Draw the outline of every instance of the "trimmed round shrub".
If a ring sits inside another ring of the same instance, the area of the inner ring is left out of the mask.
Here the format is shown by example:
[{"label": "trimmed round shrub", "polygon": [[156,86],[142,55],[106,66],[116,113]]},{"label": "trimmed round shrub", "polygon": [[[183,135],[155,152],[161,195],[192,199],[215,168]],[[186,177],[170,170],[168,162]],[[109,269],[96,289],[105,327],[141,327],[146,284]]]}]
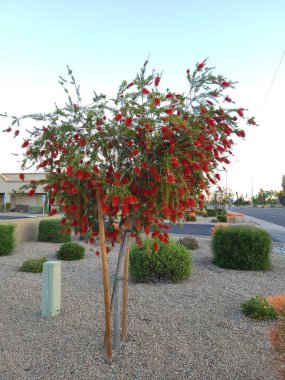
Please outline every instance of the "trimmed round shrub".
[{"label": "trimmed round shrub", "polygon": [[227,216],[225,215],[217,215],[217,218],[219,222],[221,222],[226,223],[227,221]]},{"label": "trimmed round shrub", "polygon": [[63,234],[62,231],[62,226],[59,219],[53,219],[51,220],[44,220],[40,221],[39,226],[38,240],[42,242],[46,242],[61,243],[69,242],[71,239],[71,234]]},{"label": "trimmed round shrub", "polygon": [[47,261],[48,260],[44,257],[37,259],[30,259],[26,261],[24,261],[20,269],[20,271],[25,272],[39,273],[43,271],[43,263]]},{"label": "trimmed round shrub", "polygon": [[216,209],[207,209],[207,215],[210,217],[216,217],[217,216],[217,212]]},{"label": "trimmed round shrub", "polygon": [[270,235],[264,230],[249,226],[229,226],[226,228],[217,228],[212,239],[212,250],[215,264],[223,268],[245,270],[268,270],[271,266],[271,258],[272,240]]},{"label": "trimmed round shrub", "polygon": [[250,299],[242,304],[241,307],[242,311],[244,315],[254,319],[266,320],[273,319],[277,319],[278,315],[277,313],[264,297],[260,296],[256,296],[256,297]]},{"label": "trimmed round shrub", "polygon": [[184,237],[186,238],[179,239],[177,242],[177,243],[182,245],[188,249],[190,250],[194,250],[199,248],[198,242],[197,239],[196,239],[192,237]]},{"label": "trimmed round shrub", "polygon": [[57,258],[61,260],[69,261],[70,260],[78,260],[83,258],[85,253],[85,248],[77,243],[69,242],[68,243],[62,244],[60,248],[56,253]]},{"label": "trimmed round shrub", "polygon": [[15,230],[16,226],[14,225],[6,225],[2,224],[4,225],[0,225],[0,256],[3,255],[10,255],[15,247]]},{"label": "trimmed round shrub", "polygon": [[155,282],[159,281],[172,282],[179,282],[189,277],[192,269],[192,259],[190,251],[183,246],[171,241],[168,245],[159,243],[158,252],[153,250],[154,239],[145,239],[143,243],[142,247],[134,246],[130,251],[130,273],[133,280],[137,282]]}]

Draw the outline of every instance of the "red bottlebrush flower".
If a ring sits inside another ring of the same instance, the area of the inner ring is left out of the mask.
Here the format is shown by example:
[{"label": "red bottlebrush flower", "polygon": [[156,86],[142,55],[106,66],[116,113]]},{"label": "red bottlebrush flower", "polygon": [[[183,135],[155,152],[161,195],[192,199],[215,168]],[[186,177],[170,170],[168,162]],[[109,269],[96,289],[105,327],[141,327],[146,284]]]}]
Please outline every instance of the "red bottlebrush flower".
[{"label": "red bottlebrush flower", "polygon": [[169,152],[172,153],[175,151],[175,145],[173,144],[171,144],[168,149]]},{"label": "red bottlebrush flower", "polygon": [[169,115],[171,115],[173,113],[173,109],[172,108],[168,108],[164,110],[165,113]]},{"label": "red bottlebrush flower", "polygon": [[132,153],[134,157],[135,156],[138,155],[140,151],[138,150],[140,149],[134,149]]},{"label": "red bottlebrush flower", "polygon": [[214,175],[216,176],[215,177],[219,180],[220,180],[220,174],[218,173]]},{"label": "red bottlebrush flower", "polygon": [[28,196],[32,197],[35,193],[35,190],[34,189],[30,189],[28,193]]},{"label": "red bottlebrush flower", "polygon": [[122,114],[116,114],[114,120],[116,121],[120,121],[122,118],[123,117]]},{"label": "red bottlebrush flower", "polygon": [[175,96],[173,94],[169,92],[169,93],[166,94],[166,99],[171,99]]},{"label": "red bottlebrush flower", "polygon": [[57,209],[51,209],[51,210],[48,215],[51,216],[55,215],[56,213],[57,215]]},{"label": "red bottlebrush flower", "polygon": [[191,74],[190,73],[190,71],[189,67],[186,71],[187,75]]},{"label": "red bottlebrush flower", "polygon": [[73,171],[73,167],[72,166],[68,166],[66,170],[66,174],[70,176],[72,175]]},{"label": "red bottlebrush flower", "polygon": [[239,108],[238,110],[237,108],[237,112],[240,117],[243,117],[245,115],[243,113],[244,109],[243,108]]},{"label": "red bottlebrush flower", "polygon": [[150,231],[150,228],[148,227],[144,227],[144,231],[146,235],[149,235]]},{"label": "red bottlebrush flower", "polygon": [[134,84],[134,82],[130,82],[127,87],[129,88],[133,86]]},{"label": "red bottlebrush flower", "polygon": [[19,135],[20,131],[19,130],[15,130],[14,135],[15,137]]},{"label": "red bottlebrush flower", "polygon": [[60,222],[61,225],[66,225],[66,220],[64,217]]},{"label": "red bottlebrush flower", "polygon": [[207,110],[206,107],[202,107],[201,109],[201,113],[204,114],[208,111]]},{"label": "red bottlebrush flower", "polygon": [[25,140],[21,147],[24,148],[28,146],[29,145],[29,141],[26,140],[26,142]]},{"label": "red bottlebrush flower", "polygon": [[209,170],[208,163],[207,162],[203,162],[202,165],[202,169],[204,172],[208,172]]},{"label": "red bottlebrush flower", "polygon": [[141,168],[137,167],[134,168],[134,169],[136,176],[140,176],[141,172]]},{"label": "red bottlebrush flower", "polygon": [[128,204],[132,205],[137,204],[139,203],[138,198],[135,196],[129,195],[124,198],[124,203],[127,205]]},{"label": "red bottlebrush flower", "polygon": [[156,106],[160,106],[161,101],[160,100],[159,98],[155,97],[154,100],[154,105]]},{"label": "red bottlebrush flower", "polygon": [[120,197],[116,196],[113,196],[111,202],[113,207],[114,206],[116,207],[119,206],[120,202]]},{"label": "red bottlebrush flower", "polygon": [[84,147],[86,145],[86,141],[83,137],[81,140],[80,138],[79,145],[79,146]]},{"label": "red bottlebrush flower", "polygon": [[230,82],[226,81],[222,81],[224,82],[221,82],[221,86],[225,88],[230,86]]},{"label": "red bottlebrush flower", "polygon": [[19,176],[20,180],[24,181],[25,177],[24,173],[20,173]]},{"label": "red bottlebrush flower", "polygon": [[99,174],[100,173],[100,169],[96,166],[95,167],[94,165],[93,170],[96,174]]},{"label": "red bottlebrush flower", "polygon": [[74,176],[76,178],[80,179],[84,179],[84,171],[80,170],[77,170]]},{"label": "red bottlebrush flower", "polygon": [[131,127],[132,121],[132,117],[131,119],[130,117],[126,119],[125,122],[125,126],[129,127],[130,125]]},{"label": "red bottlebrush flower", "polygon": [[253,117],[249,119],[248,120],[248,124],[254,125],[258,125],[257,124],[254,119]]},{"label": "red bottlebrush flower", "polygon": [[166,218],[170,217],[171,214],[171,210],[168,208],[162,208],[162,212]]},{"label": "red bottlebrush flower", "polygon": [[103,204],[102,207],[102,212],[105,214],[109,213],[110,209],[106,204]]},{"label": "red bottlebrush flower", "polygon": [[204,62],[202,62],[197,65],[197,69],[200,70],[205,66]]},{"label": "red bottlebrush flower", "polygon": [[167,175],[167,179],[169,183],[174,184],[175,182],[175,177],[172,175]]},{"label": "red bottlebrush flower", "polygon": [[160,82],[160,78],[161,80],[160,76],[158,76],[156,77],[154,82],[155,86],[158,86]]},{"label": "red bottlebrush flower", "polygon": [[159,248],[158,242],[157,244],[156,241],[153,245],[153,248],[154,252],[157,252]]},{"label": "red bottlebrush flower", "polygon": [[11,129],[13,128],[9,127],[5,130],[2,131],[5,132],[11,132],[13,130]]},{"label": "red bottlebrush flower", "polygon": [[121,209],[122,213],[124,217],[129,215],[129,209],[127,205],[123,205]]},{"label": "red bottlebrush flower", "polygon": [[189,198],[186,200],[187,206],[187,207],[191,208],[195,207],[195,202],[193,198]]},{"label": "red bottlebrush flower", "polygon": [[172,157],[171,159],[171,163],[174,168],[178,168],[180,167],[180,163],[178,158],[176,157]]},{"label": "red bottlebrush flower", "polygon": [[99,256],[100,255],[100,251],[97,250],[95,253],[96,256]]},{"label": "red bottlebrush flower", "polygon": [[78,189],[76,187],[72,187],[74,188],[71,188],[69,192],[71,193],[69,194],[77,194],[78,193]]},{"label": "red bottlebrush flower", "polygon": [[225,101],[230,102],[232,102],[232,99],[231,98],[227,96],[226,98],[225,96]]},{"label": "red bottlebrush flower", "polygon": [[149,94],[149,91],[145,88],[142,89],[142,94],[147,95]]}]

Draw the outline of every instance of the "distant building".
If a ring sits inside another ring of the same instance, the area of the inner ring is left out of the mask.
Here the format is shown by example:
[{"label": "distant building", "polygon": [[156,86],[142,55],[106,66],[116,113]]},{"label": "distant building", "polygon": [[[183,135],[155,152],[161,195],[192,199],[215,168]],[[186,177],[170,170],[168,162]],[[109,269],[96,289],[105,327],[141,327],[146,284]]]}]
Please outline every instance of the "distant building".
[{"label": "distant building", "polygon": [[47,194],[40,185],[36,190],[35,195],[31,196],[27,194],[29,190],[25,190],[23,194],[16,194],[24,184],[29,184],[31,180],[37,180],[45,179],[45,173],[25,173],[25,177],[24,181],[20,180],[19,173],[0,173],[0,205],[2,209],[5,203],[10,203],[10,207],[12,211],[23,212],[28,211],[29,207],[38,206],[43,206],[43,199],[46,198],[42,196]]}]

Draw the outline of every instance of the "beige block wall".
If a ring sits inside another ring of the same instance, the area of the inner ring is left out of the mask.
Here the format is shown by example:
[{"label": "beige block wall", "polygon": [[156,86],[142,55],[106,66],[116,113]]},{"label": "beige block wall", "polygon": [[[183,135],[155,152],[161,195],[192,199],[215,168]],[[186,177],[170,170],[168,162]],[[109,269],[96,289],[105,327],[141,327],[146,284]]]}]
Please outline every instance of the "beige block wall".
[{"label": "beige block wall", "polygon": [[[37,241],[38,239],[38,232],[39,224],[41,220],[50,219],[52,219],[51,218],[43,217],[36,217],[36,218],[14,219],[4,220],[0,220],[0,224],[11,224],[16,225],[15,234],[16,240],[16,244],[29,241]],[[59,219],[57,218],[52,218],[53,219]]]}]

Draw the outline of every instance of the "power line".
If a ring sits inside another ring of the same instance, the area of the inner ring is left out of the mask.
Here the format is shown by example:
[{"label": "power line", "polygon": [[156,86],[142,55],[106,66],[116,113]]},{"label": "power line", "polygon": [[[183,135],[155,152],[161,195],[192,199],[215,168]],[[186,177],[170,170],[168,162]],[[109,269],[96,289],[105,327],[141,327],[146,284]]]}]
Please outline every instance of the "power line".
[{"label": "power line", "polygon": [[272,80],[266,94],[262,104],[260,108],[260,111],[262,111],[262,109],[266,101],[272,86],[274,81],[276,77],[281,64],[284,56],[285,54],[285,50],[284,50],[279,63],[276,70]]}]

